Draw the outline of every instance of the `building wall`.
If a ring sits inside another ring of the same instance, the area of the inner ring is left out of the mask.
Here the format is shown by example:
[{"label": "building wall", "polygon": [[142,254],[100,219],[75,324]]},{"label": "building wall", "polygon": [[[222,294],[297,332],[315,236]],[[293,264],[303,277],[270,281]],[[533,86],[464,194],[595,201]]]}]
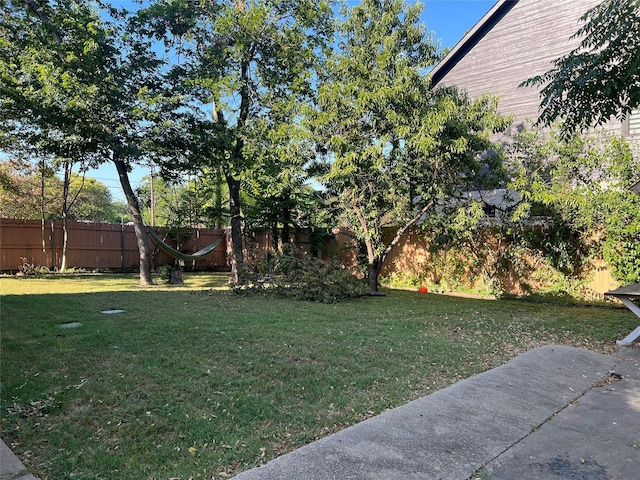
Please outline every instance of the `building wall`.
[{"label": "building wall", "polygon": [[[580,18],[587,10],[598,4],[602,0],[520,0],[514,2],[511,8],[470,50],[443,78],[439,83],[443,85],[455,85],[466,90],[473,97],[487,92],[499,97],[499,111],[503,114],[513,114],[515,118],[511,132],[519,128],[529,120],[537,119],[540,100],[538,90],[534,88],[518,88],[521,82],[536,75],[543,74],[552,67],[552,61],[566,54],[577,46],[580,40],[570,38],[581,25]],[[614,119],[605,128],[618,134],[622,133],[622,124]]]}]

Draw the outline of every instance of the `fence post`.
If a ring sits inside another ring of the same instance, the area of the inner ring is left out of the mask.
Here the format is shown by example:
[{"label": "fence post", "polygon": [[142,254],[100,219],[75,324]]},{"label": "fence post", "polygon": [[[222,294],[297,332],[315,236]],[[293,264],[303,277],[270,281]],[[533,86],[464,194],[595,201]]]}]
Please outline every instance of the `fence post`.
[{"label": "fence post", "polygon": [[123,219],[121,217],[121,236],[120,234],[121,240],[121,263],[122,271],[125,272],[127,271],[126,259],[125,240],[125,231]]},{"label": "fence post", "polygon": [[55,225],[54,220],[51,220],[51,258],[52,265],[51,266],[51,270],[55,271],[56,269],[56,251],[55,230]]},{"label": "fence post", "polygon": [[46,250],[46,223],[45,218],[43,215],[41,218],[41,235],[42,253],[41,258],[40,256],[42,262],[41,265],[43,266],[47,266],[48,262],[48,260]]},{"label": "fence post", "polygon": [[[199,250],[200,246],[200,229],[196,227],[196,239],[194,243],[194,249],[193,247],[194,252]],[[195,258],[192,262],[192,270],[196,270],[196,261]]]}]

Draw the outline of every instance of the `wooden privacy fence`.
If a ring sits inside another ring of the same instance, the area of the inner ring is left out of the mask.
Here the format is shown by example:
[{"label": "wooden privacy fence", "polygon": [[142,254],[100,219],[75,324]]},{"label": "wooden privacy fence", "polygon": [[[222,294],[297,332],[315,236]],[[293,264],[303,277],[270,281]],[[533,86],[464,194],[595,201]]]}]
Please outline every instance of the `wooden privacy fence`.
[{"label": "wooden privacy fence", "polygon": [[[70,222],[67,266],[71,268],[125,270],[137,270],[139,266],[139,255],[133,225],[98,223]],[[14,220],[0,219],[0,271],[16,272],[23,263],[52,270],[59,269],[61,264],[63,230],[61,221],[46,221],[44,225],[38,220]],[[425,236],[416,231],[404,237],[385,262],[382,272],[384,276],[404,275],[438,283],[438,273],[434,267],[441,263],[439,257],[450,254],[446,251],[435,253],[431,252]],[[351,236],[341,231],[318,237],[311,231],[300,231],[291,235],[289,241],[295,243],[301,253],[327,258],[337,254],[346,268],[357,269],[357,248]],[[185,253],[193,253],[226,235],[226,249],[224,242],[211,254],[197,261],[187,261],[183,267],[187,270],[229,270],[230,237],[224,229],[180,229],[183,242],[178,249]],[[245,258],[249,263],[256,264],[269,252],[274,250],[273,239],[269,231],[262,231],[245,238]],[[603,260],[595,260],[586,286],[589,290],[601,294],[616,288],[617,284]],[[536,272],[532,272],[532,278],[519,278],[515,271],[509,270],[502,282],[509,292],[518,294],[523,293],[521,285],[524,281],[537,289],[545,288],[544,280],[535,280]],[[149,238],[154,266],[174,263],[173,259],[157,248]],[[473,258],[468,258],[462,262],[469,284],[481,280],[471,267]],[[176,246],[174,238],[167,234],[167,228],[156,228],[157,232],[172,246]],[[491,250],[492,240],[488,230],[484,242]],[[538,266],[536,271],[542,271],[542,267]]]},{"label": "wooden privacy fence", "polygon": [[[139,255],[133,225],[126,225],[102,223],[69,222],[69,240],[67,256],[67,268],[134,270],[139,268]],[[31,220],[0,219],[0,271],[14,272],[19,270],[19,266],[26,264],[53,270],[60,268],[62,256],[63,228],[63,221],[49,221]],[[181,229],[181,236],[187,239],[179,246],[179,250],[186,253],[193,253],[227,234],[224,229]],[[185,268],[190,269],[228,270],[227,251],[224,241],[213,253],[199,260],[185,262]],[[156,247],[150,239],[149,240],[154,265],[173,264],[174,260]],[[165,242],[176,247],[176,242],[168,235]],[[161,236],[166,236],[167,228],[156,229]]]},{"label": "wooden privacy fence", "polygon": [[[539,293],[554,284],[553,268],[548,263],[539,261],[535,256],[527,253],[505,255],[512,247],[508,241],[504,241],[491,226],[477,231],[477,244],[481,246],[474,256],[468,251],[445,247],[431,251],[428,236],[415,231],[404,236],[396,247],[386,259],[381,272],[381,276],[414,278],[430,284],[440,284],[452,280],[459,283],[466,288],[482,287],[483,279],[478,267],[485,266],[485,273],[492,271],[494,281],[499,281],[505,292],[518,295],[527,294],[529,289]],[[596,257],[585,268],[582,281],[585,294],[592,293],[599,298],[606,292],[618,288],[619,284],[614,278],[610,269],[601,257]],[[538,231],[539,236],[544,234],[543,227],[531,226],[533,232]],[[388,238],[395,233],[391,230],[386,232]],[[514,268],[514,261],[520,265],[519,269]],[[530,268],[521,268],[527,264]],[[446,278],[449,273],[452,278]]]}]

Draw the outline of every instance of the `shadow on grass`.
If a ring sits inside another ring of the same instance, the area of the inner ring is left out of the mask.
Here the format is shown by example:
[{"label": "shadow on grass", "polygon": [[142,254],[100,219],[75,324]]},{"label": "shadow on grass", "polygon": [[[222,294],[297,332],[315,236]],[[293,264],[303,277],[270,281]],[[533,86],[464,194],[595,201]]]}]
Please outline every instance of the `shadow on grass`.
[{"label": "shadow on grass", "polygon": [[[12,288],[15,294],[27,284],[31,293],[2,295],[1,339],[2,435],[40,478],[97,477],[111,478],[188,477],[219,478],[255,465],[305,443],[500,364],[522,351],[552,342],[603,350],[634,325],[634,316],[622,310],[580,309],[500,300],[495,302],[400,291],[389,295],[348,301],[333,305],[258,297],[239,297],[222,288],[226,275],[186,274],[187,287],[136,288],[136,276],[62,278],[55,280],[20,279]],[[82,323],[77,329],[59,329],[60,323]],[[58,293],[45,293],[41,283],[54,286]],[[122,309],[122,314],[104,315],[101,310]]]}]

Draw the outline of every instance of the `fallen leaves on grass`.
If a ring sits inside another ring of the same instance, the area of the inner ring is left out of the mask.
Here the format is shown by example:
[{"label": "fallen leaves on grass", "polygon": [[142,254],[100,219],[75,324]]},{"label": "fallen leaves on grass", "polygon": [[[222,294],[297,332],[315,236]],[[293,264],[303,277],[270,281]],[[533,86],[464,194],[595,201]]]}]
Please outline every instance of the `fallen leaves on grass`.
[{"label": "fallen leaves on grass", "polygon": [[38,417],[42,417],[47,415],[50,408],[56,405],[55,399],[50,396],[43,400],[31,401],[28,404],[22,405],[18,403],[14,400],[13,405],[7,408],[7,413],[11,415],[15,415],[21,418]]}]

